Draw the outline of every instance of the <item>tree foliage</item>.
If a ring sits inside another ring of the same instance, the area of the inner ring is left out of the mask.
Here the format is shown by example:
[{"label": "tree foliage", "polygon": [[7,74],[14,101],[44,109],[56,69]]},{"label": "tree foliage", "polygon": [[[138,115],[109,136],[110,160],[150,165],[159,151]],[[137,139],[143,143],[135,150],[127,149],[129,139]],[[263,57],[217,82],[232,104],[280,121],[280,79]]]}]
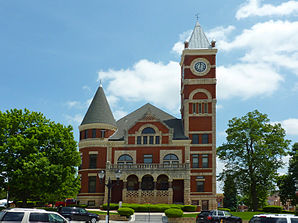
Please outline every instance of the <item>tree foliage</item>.
[{"label": "tree foliage", "polygon": [[291,156],[289,160],[288,174],[284,175],[278,177],[277,184],[277,185],[279,189],[279,195],[281,200],[284,205],[289,201],[291,204],[295,206],[298,202],[298,198],[295,194],[296,191],[295,182],[297,180],[298,174],[298,143],[294,143],[292,150],[290,153]]},{"label": "tree foliage", "polygon": [[27,109],[23,110],[14,109],[6,112],[0,112],[0,173],[2,173],[0,177],[0,186],[5,188],[9,185],[10,196],[14,199],[26,202],[28,200],[39,200],[47,202],[52,202],[67,197],[74,196],[79,191],[79,180],[76,174],[76,168],[80,163],[80,156],[77,150],[77,145],[74,139],[71,126],[63,126],[62,124],[56,123],[45,118],[41,113],[31,112]]},{"label": "tree foliage", "polygon": [[233,175],[229,174],[226,174],[222,177],[226,178],[224,180],[224,185],[223,189],[224,193],[223,207],[226,208],[230,209],[232,211],[236,211],[237,209],[238,204],[237,193],[237,189],[235,179]]},{"label": "tree foliage", "polygon": [[220,146],[217,150],[218,157],[225,162],[225,170],[222,175],[224,175],[226,171],[233,174],[237,183],[238,189],[242,196],[248,198],[248,204],[251,210],[257,210],[265,202],[270,190],[273,189],[274,181],[277,175],[277,169],[283,166],[282,156],[286,155],[290,141],[285,139],[285,133],[280,124],[270,124],[270,121],[267,115],[255,110],[240,118],[234,118],[228,122],[227,136],[226,138],[227,142]]}]

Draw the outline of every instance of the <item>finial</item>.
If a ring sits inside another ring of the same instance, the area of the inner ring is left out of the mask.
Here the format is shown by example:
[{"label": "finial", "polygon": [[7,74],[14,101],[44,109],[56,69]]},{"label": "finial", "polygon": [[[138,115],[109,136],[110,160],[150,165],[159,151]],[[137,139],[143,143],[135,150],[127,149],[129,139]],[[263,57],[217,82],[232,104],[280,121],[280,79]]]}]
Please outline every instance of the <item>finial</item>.
[{"label": "finial", "polygon": [[196,19],[197,23],[199,18],[199,13],[196,13],[195,15]]},{"label": "finial", "polygon": [[102,80],[100,78],[100,82],[99,87],[102,87]]}]

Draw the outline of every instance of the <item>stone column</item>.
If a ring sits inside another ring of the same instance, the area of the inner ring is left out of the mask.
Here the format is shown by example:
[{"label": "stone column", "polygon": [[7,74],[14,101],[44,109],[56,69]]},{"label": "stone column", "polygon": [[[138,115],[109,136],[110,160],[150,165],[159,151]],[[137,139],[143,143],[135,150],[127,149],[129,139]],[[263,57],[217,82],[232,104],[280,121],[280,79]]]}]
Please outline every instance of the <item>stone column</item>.
[{"label": "stone column", "polygon": [[190,180],[191,179],[188,178],[184,179],[184,204],[188,205],[191,204],[190,197]]},{"label": "stone column", "polygon": [[141,201],[141,190],[142,192],[141,187],[141,183],[143,182],[139,181],[138,184],[139,182],[138,196],[138,203],[142,202]]},{"label": "stone column", "polygon": [[123,181],[123,185],[122,198],[123,203],[125,203],[127,199],[127,181]]},{"label": "stone column", "polygon": [[172,204],[173,202],[173,194],[172,181],[169,181],[168,196],[168,204]]}]

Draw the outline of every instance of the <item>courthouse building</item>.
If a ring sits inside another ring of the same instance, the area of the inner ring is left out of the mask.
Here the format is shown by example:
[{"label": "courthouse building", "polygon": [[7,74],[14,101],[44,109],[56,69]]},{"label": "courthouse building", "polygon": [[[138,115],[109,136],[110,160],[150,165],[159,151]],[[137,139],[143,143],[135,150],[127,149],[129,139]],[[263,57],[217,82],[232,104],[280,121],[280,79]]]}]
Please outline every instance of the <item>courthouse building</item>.
[{"label": "courthouse building", "polygon": [[99,87],[79,128],[80,134],[79,150],[82,158],[82,164],[79,170],[79,174],[81,178],[81,189],[77,198],[81,204],[87,204],[91,206],[97,206],[107,201],[108,191],[97,175],[99,171],[105,170],[105,182],[109,178],[116,183],[115,171],[121,170],[122,174],[118,185],[113,187],[111,193],[111,202],[116,203],[120,201],[127,203],[179,203],[200,205],[203,209],[212,209],[217,207],[216,194],[216,55],[217,51],[214,40],[210,43],[206,37],[199,23],[197,22],[190,39],[185,45],[181,57],[181,118],[177,118],[148,103],[122,118],[116,121],[111,110],[102,86]]}]

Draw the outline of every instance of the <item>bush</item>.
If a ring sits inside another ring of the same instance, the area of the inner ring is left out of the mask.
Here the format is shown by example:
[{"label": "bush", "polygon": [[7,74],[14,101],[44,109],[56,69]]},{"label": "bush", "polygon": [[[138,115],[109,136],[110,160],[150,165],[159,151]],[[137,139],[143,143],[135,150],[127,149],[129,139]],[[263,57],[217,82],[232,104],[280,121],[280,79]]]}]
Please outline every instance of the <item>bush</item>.
[{"label": "bush", "polygon": [[218,208],[218,210],[226,211],[230,212],[232,211],[228,208]]},{"label": "bush", "polygon": [[57,208],[55,207],[35,207],[38,209],[42,209],[48,211],[50,211],[57,212]]},{"label": "bush", "polygon": [[128,217],[134,214],[134,210],[131,208],[120,208],[116,211],[120,214],[119,215]]},{"label": "bush", "polygon": [[196,210],[196,206],[194,205],[184,205],[182,208],[183,211],[188,212],[195,212]]},{"label": "bush", "polygon": [[263,207],[263,211],[265,212],[276,213],[281,213],[282,211],[282,207],[280,206],[276,206],[271,205]]},{"label": "bush", "polygon": [[[119,208],[119,204],[111,203],[110,204],[110,210],[117,210]],[[102,207],[102,209],[107,210],[107,208],[108,204],[103,204]]]},{"label": "bush", "polygon": [[165,215],[170,218],[175,218],[182,217],[183,215],[183,211],[180,209],[175,208],[172,208],[165,210]]},{"label": "bush", "polygon": [[294,214],[294,211],[292,211],[282,210],[282,213],[289,214]]}]

